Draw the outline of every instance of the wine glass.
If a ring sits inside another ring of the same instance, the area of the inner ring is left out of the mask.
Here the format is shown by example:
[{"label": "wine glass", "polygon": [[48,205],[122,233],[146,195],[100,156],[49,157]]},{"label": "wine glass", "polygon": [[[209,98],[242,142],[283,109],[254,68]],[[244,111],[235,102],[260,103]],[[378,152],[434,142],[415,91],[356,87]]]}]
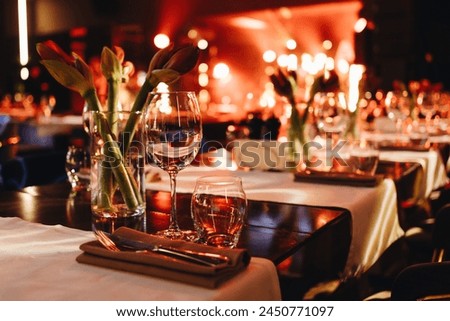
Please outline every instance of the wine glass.
[{"label": "wine glass", "polygon": [[321,137],[325,139],[331,138],[334,143],[341,138],[345,132],[348,126],[349,118],[344,109],[341,102],[339,101],[339,97],[334,93],[328,92],[326,93],[322,92],[315,95],[314,100],[314,114],[317,128]]},{"label": "wine glass", "polygon": [[402,92],[389,91],[386,95],[385,100],[386,110],[388,118],[392,120],[395,124],[396,132],[398,134],[402,134],[403,124],[409,115],[410,111],[410,99],[406,91]]},{"label": "wine glass", "polygon": [[206,176],[197,179],[193,194],[191,200],[191,213],[195,228],[199,236],[199,242],[218,247],[225,248],[232,248],[236,247],[245,221],[247,209],[247,198],[242,186],[242,178],[235,176]]},{"label": "wine glass", "polygon": [[66,160],[65,165],[67,176],[72,188],[72,192],[75,192],[83,190],[89,190],[90,182],[90,156],[88,151],[83,147],[81,147],[70,145],[66,154]]},{"label": "wine glass", "polygon": [[173,92],[151,93],[149,96],[149,102],[147,107],[145,123],[145,129],[147,141],[147,153],[151,163],[155,164],[169,174],[170,178],[171,200],[171,206],[170,221],[168,229],[156,232],[156,234],[172,239],[184,239],[191,240],[195,238],[197,234],[193,231],[184,231],[180,229],[177,221],[176,202],[176,179],[178,172],[186,167],[192,162],[200,148],[202,137],[202,125],[200,109],[195,93],[191,91],[186,91],[182,92]]},{"label": "wine glass", "polygon": [[417,97],[417,104],[419,111],[425,118],[427,122],[428,123],[436,113],[438,109],[438,105],[440,98],[440,93],[438,92],[433,91],[431,92],[420,92]]}]

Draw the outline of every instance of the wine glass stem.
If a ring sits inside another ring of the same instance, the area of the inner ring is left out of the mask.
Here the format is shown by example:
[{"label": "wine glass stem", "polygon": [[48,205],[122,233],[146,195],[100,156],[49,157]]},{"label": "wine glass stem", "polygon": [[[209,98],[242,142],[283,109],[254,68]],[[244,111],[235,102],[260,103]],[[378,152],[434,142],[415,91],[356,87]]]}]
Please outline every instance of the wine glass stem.
[{"label": "wine glass stem", "polygon": [[169,228],[171,230],[179,230],[179,228],[177,220],[176,197],[176,182],[177,172],[175,171],[171,171],[169,172],[170,180],[171,200],[171,210]]}]

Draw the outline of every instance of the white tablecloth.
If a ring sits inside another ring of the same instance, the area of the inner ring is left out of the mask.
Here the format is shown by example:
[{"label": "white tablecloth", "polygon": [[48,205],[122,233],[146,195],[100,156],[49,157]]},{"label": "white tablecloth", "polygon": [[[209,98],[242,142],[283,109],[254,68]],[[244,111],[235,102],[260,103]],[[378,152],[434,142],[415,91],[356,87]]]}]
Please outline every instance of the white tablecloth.
[{"label": "white tablecloth", "polygon": [[82,116],[74,115],[67,115],[65,116],[52,116],[48,118],[42,118],[37,122],[32,123],[37,129],[37,134],[42,137],[47,136],[62,134],[70,134],[74,128],[82,128],[83,124]]},{"label": "white tablecloth", "polygon": [[439,152],[432,150],[430,151],[420,152],[410,151],[384,151],[380,152],[380,159],[384,160],[402,162],[415,162],[420,164],[424,172],[424,178],[425,180],[422,185],[421,197],[425,198],[429,197],[432,191],[446,184],[448,180],[446,173],[446,169]]},{"label": "white tablecloth", "polygon": [[[247,195],[248,199],[280,202],[303,205],[340,207],[347,209],[351,212],[353,222],[352,239],[345,273],[361,272],[367,270],[380,256],[387,247],[404,234],[399,224],[397,212],[396,191],[393,180],[386,179],[379,185],[375,187],[356,187],[294,182],[293,174],[286,172],[268,172],[256,170],[252,171],[235,171],[224,168],[220,169],[208,167],[195,167],[191,166],[181,171],[178,176],[177,185],[177,191],[189,193],[193,192],[195,181],[198,177],[205,175],[236,175],[242,177],[244,189]],[[158,182],[148,183],[146,187],[153,190],[169,190],[169,175],[152,166],[151,171],[161,174],[162,180]]]},{"label": "white tablecloth", "polygon": [[280,300],[281,296],[276,269],[271,261],[261,258],[253,257],[247,269],[222,285],[217,289],[209,289],[137,274],[130,273],[77,263],[74,259],[80,254],[79,245],[94,238],[93,233],[69,228],[58,225],[52,226],[26,222],[18,218],[0,218],[0,300],[56,300],[60,301],[71,300],[107,301],[118,300],[122,301],[143,300],[147,301],[168,300],[240,300]]},{"label": "white tablecloth", "polygon": [[[382,151],[380,154],[380,160],[404,162],[416,162],[422,165],[424,173],[425,180],[422,191],[422,197],[427,198],[433,190],[446,184],[448,180],[446,173],[447,169],[450,169],[450,158],[446,165],[442,159],[438,151],[433,150],[427,151],[396,151]],[[369,139],[373,141],[383,142],[396,141],[409,142],[409,136],[405,134],[400,134],[376,132],[364,132],[361,138]],[[450,144],[450,135],[441,135],[439,136],[430,136],[428,140],[432,143],[437,143]]]}]

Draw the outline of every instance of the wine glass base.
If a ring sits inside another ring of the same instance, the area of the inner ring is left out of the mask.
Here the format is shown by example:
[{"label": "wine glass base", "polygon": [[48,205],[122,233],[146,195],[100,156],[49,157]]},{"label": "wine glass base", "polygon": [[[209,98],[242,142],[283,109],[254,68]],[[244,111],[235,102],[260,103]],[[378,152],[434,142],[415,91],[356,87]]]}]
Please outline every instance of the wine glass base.
[{"label": "wine glass base", "polygon": [[162,230],[155,233],[155,235],[174,240],[182,240],[194,242],[197,241],[198,237],[197,233],[195,231],[189,230],[169,229],[165,229],[167,230]]}]

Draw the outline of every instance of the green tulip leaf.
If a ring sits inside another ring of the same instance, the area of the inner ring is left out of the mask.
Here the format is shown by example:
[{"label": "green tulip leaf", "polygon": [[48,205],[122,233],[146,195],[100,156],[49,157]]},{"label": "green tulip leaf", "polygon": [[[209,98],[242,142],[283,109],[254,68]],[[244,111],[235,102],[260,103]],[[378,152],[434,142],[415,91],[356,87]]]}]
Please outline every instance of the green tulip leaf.
[{"label": "green tulip leaf", "polygon": [[82,95],[91,88],[89,81],[75,68],[61,61],[55,60],[42,60],[41,62],[46,68],[55,80],[64,86],[70,89],[78,92]]}]

